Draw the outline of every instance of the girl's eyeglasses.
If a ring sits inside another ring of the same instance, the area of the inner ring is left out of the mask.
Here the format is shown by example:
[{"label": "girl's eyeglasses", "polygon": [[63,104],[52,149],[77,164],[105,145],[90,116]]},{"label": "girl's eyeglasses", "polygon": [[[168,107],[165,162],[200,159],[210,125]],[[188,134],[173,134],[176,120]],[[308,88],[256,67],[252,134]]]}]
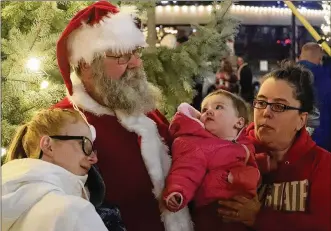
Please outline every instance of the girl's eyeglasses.
[{"label": "girl's eyeglasses", "polygon": [[[86,156],[90,156],[92,154],[93,150],[93,145],[90,139],[84,136],[72,136],[60,135],[57,135],[53,136],[49,136],[54,139],[66,141],[67,140],[81,140],[82,145],[82,149],[84,153]],[[41,159],[43,154],[41,150],[39,158]]]}]

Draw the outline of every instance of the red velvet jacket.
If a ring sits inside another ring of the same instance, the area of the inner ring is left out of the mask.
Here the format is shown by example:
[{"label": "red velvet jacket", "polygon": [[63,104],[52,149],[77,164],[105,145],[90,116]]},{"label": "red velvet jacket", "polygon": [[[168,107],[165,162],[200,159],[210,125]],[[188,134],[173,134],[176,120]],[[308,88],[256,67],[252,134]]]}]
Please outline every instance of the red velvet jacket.
[{"label": "red velvet jacket", "polygon": [[[257,217],[255,225],[255,230],[260,231],[285,231],[289,230],[312,231],[331,231],[331,153],[317,146],[313,141],[304,128],[299,133],[294,143],[286,155],[283,161],[279,163],[277,169],[267,174],[263,175],[263,186],[260,190],[260,194],[262,201],[262,208]],[[263,152],[267,150],[256,140],[254,132],[254,126],[252,123],[247,130],[247,134],[255,146],[257,152]]]},{"label": "red velvet jacket", "polygon": [[[183,198],[183,202],[181,208],[194,198],[196,207],[204,206],[221,198],[231,198],[236,195],[256,195],[256,191],[257,185],[260,175],[253,157],[254,147],[242,134],[236,143],[218,138],[207,131],[197,122],[182,113],[177,113],[172,122],[170,128],[171,135],[175,139],[172,148],[173,163],[169,174],[167,178],[166,187],[163,197],[166,198],[173,192],[178,192],[182,194]],[[246,145],[250,151],[251,156],[246,166],[245,162],[247,153],[242,144]],[[234,179],[233,184],[230,184],[227,179],[229,172],[233,173]]]}]

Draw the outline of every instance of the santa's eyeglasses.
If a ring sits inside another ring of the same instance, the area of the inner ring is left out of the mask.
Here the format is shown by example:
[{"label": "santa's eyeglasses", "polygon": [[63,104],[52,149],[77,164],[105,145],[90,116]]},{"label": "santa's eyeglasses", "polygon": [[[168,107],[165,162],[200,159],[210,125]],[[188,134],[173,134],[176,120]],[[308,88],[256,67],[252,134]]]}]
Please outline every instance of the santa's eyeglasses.
[{"label": "santa's eyeglasses", "polygon": [[106,58],[110,58],[117,59],[119,65],[123,65],[128,63],[131,59],[133,55],[139,58],[141,57],[143,48],[141,47],[139,47],[137,48],[131,52],[126,54],[120,55],[117,56],[110,52],[105,52],[105,54]]}]

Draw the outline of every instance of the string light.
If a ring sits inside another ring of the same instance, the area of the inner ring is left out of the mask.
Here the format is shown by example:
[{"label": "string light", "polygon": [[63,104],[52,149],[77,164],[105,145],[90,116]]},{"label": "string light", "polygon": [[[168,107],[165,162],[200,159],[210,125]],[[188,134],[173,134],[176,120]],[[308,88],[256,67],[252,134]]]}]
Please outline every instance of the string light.
[{"label": "string light", "polygon": [[39,59],[32,57],[34,58],[31,58],[28,60],[26,65],[28,69],[35,72],[35,71],[39,71],[41,62],[40,61]]},{"label": "string light", "polygon": [[[291,10],[289,8],[281,7],[274,7],[276,6],[267,7],[236,5],[232,5],[230,10],[234,13],[241,13],[241,14],[246,12],[248,13],[259,14],[259,13],[266,14],[264,13],[270,14],[283,15],[287,15],[291,14]],[[185,5],[181,6],[176,5],[174,6],[167,5],[165,6],[159,5],[156,9],[158,13],[162,13],[165,9],[168,12],[172,10],[173,8],[174,12],[179,12],[179,8],[183,13],[194,12],[198,11],[202,13],[208,11],[206,12],[211,12],[213,8],[212,5],[204,6],[203,5],[197,6],[193,6],[195,5],[189,6]],[[298,10],[303,13],[304,16],[320,16],[325,15],[325,10],[323,10],[307,9],[305,6]],[[218,8],[219,10],[219,6],[215,6]]]},{"label": "string light", "polygon": [[1,150],[1,156],[4,156],[5,155],[7,150],[6,149],[2,147]]},{"label": "string light", "polygon": [[322,5],[323,9],[325,23],[322,24],[321,27],[322,30],[324,35],[327,37],[327,41],[329,41],[331,29],[330,21],[331,13],[331,3],[326,1],[322,1]]},{"label": "string light", "polygon": [[43,80],[40,85],[40,89],[45,89],[49,86],[49,82],[45,80]]}]

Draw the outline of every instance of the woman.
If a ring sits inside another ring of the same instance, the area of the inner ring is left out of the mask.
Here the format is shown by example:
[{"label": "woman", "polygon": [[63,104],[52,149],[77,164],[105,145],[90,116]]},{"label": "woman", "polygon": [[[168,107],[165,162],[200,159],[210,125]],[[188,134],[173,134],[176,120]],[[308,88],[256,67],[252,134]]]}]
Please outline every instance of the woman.
[{"label": "woman", "polygon": [[94,230],[103,231],[107,230],[92,204],[88,200],[89,196],[84,186],[87,179],[87,174],[93,164],[97,163],[97,158],[92,148],[93,142],[92,135],[94,131],[82,118],[78,112],[58,109],[41,111],[28,123],[22,126],[17,133],[9,149],[7,163],[2,166],[2,209],[3,209],[1,230],[6,231],[34,230],[55,231]]},{"label": "woman", "polygon": [[259,199],[255,198],[251,200],[243,197],[237,197],[230,201],[219,201],[221,206],[219,212],[223,219],[232,222],[241,222],[258,231],[283,231],[288,230],[331,231],[331,154],[314,143],[305,129],[308,114],[313,110],[314,100],[311,72],[299,66],[287,65],[267,75],[254,102],[254,123],[248,127],[247,134],[254,143],[257,152],[267,152],[270,157],[269,167],[272,166],[270,172],[263,176],[263,183],[259,191]]},{"label": "woman", "polygon": [[238,79],[234,72],[230,61],[223,59],[221,62],[221,66],[220,71],[216,73],[216,84],[215,84],[217,89],[222,89],[228,91],[232,93],[239,93],[239,90]]}]

